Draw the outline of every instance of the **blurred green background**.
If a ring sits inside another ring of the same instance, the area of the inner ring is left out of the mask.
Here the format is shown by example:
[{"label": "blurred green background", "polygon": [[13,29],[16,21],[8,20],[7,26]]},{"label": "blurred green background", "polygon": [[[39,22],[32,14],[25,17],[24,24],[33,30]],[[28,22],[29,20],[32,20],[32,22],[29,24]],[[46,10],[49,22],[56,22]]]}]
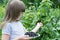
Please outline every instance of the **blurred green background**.
[{"label": "blurred green background", "polygon": [[[40,35],[40,37],[35,39],[31,39],[34,40],[60,40],[60,0],[22,0],[26,5],[26,11],[24,13],[22,18],[21,19],[22,24],[23,22],[24,28],[25,26],[27,30],[30,31],[35,27],[37,22],[40,21],[44,24],[43,27],[40,28],[37,33],[41,34]],[[8,1],[9,0],[0,0],[0,25],[3,21],[3,20],[5,12],[6,5]],[[0,28],[0,40],[1,40],[1,34],[2,36],[1,30]]]}]

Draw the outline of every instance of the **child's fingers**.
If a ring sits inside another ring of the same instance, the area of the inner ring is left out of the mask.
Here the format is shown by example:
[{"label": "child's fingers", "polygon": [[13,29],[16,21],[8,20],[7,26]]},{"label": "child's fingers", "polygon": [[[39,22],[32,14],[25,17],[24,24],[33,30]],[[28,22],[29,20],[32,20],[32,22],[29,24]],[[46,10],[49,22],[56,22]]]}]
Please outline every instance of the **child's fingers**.
[{"label": "child's fingers", "polygon": [[23,40],[27,40],[31,39],[28,35],[24,35],[19,37],[16,39]]},{"label": "child's fingers", "polygon": [[40,22],[36,24],[38,25],[37,26],[41,27],[42,26],[44,25]]},{"label": "child's fingers", "polygon": [[29,37],[29,35],[24,35],[25,37]]},{"label": "child's fingers", "polygon": [[23,39],[27,40],[32,39],[28,36],[30,35],[24,35]]}]

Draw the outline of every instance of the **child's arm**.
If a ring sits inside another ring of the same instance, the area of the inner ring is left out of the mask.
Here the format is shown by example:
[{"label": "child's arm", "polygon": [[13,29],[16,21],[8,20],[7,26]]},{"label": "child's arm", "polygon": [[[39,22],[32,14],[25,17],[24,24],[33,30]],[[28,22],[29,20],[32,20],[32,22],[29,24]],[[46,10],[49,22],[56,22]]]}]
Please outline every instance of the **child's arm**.
[{"label": "child's arm", "polygon": [[2,34],[2,40],[9,40],[9,38],[10,36],[6,34]]},{"label": "child's arm", "polygon": [[39,30],[39,28],[42,26],[44,25],[40,22],[41,23],[37,23],[36,27],[31,31],[35,33]]},{"label": "child's arm", "polygon": [[27,40],[31,39],[31,37],[30,39],[28,35],[24,35],[24,36],[17,37],[14,39],[12,40]]}]

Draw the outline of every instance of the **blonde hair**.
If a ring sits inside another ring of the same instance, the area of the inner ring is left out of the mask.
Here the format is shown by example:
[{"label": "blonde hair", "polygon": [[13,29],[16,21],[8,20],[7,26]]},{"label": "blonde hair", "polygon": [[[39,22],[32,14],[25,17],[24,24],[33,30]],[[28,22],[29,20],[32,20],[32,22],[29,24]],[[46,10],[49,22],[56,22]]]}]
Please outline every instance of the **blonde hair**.
[{"label": "blonde hair", "polygon": [[6,23],[13,21],[18,21],[16,20],[20,15],[21,13],[19,12],[24,12],[25,10],[25,5],[22,1],[18,0],[13,0],[9,2],[8,2],[6,10],[6,14],[3,22],[0,28],[5,27],[3,26],[7,24]]}]

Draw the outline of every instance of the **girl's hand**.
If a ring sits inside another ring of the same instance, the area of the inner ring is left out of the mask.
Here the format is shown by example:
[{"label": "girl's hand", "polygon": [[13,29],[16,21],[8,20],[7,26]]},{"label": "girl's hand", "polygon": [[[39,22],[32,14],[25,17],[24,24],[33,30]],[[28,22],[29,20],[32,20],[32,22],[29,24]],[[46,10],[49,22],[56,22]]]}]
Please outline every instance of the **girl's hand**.
[{"label": "girl's hand", "polygon": [[36,26],[36,27],[40,27],[44,25],[40,22],[38,22]]},{"label": "girl's hand", "polygon": [[14,39],[15,40],[27,40],[32,39],[28,37],[30,36],[27,35],[23,35],[25,36],[21,36]]},{"label": "girl's hand", "polygon": [[39,29],[42,25],[43,27],[43,25],[40,21],[39,23],[37,23],[36,27],[31,31],[35,33],[39,30]]}]

